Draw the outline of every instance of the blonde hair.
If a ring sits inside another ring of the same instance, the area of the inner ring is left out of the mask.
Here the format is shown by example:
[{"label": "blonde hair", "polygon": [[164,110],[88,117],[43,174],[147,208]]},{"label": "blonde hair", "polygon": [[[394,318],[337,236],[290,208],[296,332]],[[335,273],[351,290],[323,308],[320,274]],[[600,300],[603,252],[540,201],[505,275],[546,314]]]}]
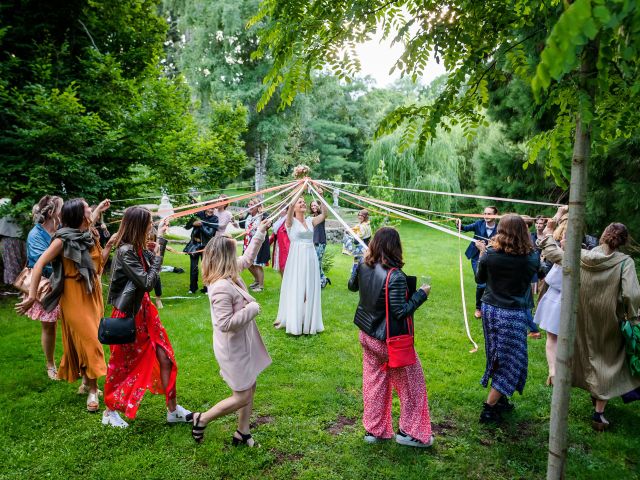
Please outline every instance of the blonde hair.
[{"label": "blonde hair", "polygon": [[52,218],[59,220],[63,203],[63,199],[58,196],[46,195],[41,198],[39,202],[32,207],[32,215],[35,222],[41,224]]},{"label": "blonde hair", "polygon": [[238,278],[240,273],[238,269],[237,262],[236,242],[233,238],[223,235],[213,237],[208,243],[203,251],[202,266],[203,282],[207,285],[211,285],[221,279],[229,279],[234,280]]},{"label": "blonde hair", "polygon": [[558,243],[564,238],[568,225],[568,214],[565,214],[559,219],[556,227],[553,233],[553,237]]}]

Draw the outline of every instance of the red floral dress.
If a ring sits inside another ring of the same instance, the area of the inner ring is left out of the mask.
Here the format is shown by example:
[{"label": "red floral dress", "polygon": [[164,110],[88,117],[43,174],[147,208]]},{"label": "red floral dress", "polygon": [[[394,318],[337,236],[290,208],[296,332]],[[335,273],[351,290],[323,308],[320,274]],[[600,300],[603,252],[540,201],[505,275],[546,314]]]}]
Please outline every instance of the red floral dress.
[{"label": "red floral dress", "polygon": [[[165,394],[167,401],[176,397],[176,388],[177,366],[173,350],[166,331],[161,322],[155,305],[150,301],[149,294],[145,293],[142,302],[141,307],[135,317],[136,331],[136,339],[132,344],[110,345],[111,355],[109,361],[104,391],[105,403],[109,409],[122,412],[130,419],[135,418],[139,406],[145,393],[148,389],[152,394]],[[156,356],[156,348],[162,348],[172,363],[172,369],[167,390],[163,387],[160,374],[160,366]],[[115,318],[126,318],[126,314],[114,307],[111,316]],[[143,265],[146,271],[147,266],[143,260]]]}]

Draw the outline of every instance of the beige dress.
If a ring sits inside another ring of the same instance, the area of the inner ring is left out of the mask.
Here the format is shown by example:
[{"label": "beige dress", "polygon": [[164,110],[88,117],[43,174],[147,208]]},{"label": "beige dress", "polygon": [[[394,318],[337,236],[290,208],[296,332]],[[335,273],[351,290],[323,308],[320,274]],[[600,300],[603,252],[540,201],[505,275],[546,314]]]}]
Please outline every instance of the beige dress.
[{"label": "beige dress", "polygon": [[103,299],[100,274],[103,268],[100,244],[96,243],[90,253],[95,265],[96,273],[94,280],[94,287],[92,293],[87,293],[85,284],[73,261],[63,257],[64,281],[64,290],[59,301],[61,316],[59,321],[62,333],[63,353],[58,370],[58,377],[74,383],[85,370],[88,377],[94,379],[106,375],[107,368],[105,363],[103,346],[98,340],[97,336],[99,323],[104,311]]},{"label": "beige dress", "polygon": [[[624,339],[620,331],[620,321],[625,318],[637,320],[640,307],[640,288],[633,259],[627,255],[617,251],[607,255],[600,246],[590,250],[581,250],[581,273],[580,300],[577,317],[573,377],[573,385],[588,391],[597,399],[606,400],[622,395],[640,387],[640,377],[632,377],[626,359]],[[556,264],[562,261],[563,251],[548,237],[539,243],[543,248],[543,255]]]},{"label": "beige dress", "polygon": [[[242,391],[251,388],[255,383],[258,375],[271,364],[271,359],[261,338],[255,319],[259,312],[259,305],[249,293],[242,279],[238,277],[235,281],[230,279],[222,279],[207,287],[210,300],[213,329],[213,351],[219,365],[221,376],[233,391]],[[264,233],[256,232],[245,253],[237,259],[239,271],[251,266],[265,237]]]}]

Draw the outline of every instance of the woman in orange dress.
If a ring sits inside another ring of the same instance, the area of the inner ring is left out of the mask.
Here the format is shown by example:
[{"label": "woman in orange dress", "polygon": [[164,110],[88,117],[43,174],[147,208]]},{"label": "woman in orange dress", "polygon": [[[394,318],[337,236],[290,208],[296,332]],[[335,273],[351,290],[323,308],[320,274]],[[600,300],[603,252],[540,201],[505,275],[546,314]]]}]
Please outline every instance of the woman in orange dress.
[{"label": "woman in orange dress", "polygon": [[54,235],[50,246],[42,255],[33,268],[31,290],[27,298],[16,306],[19,312],[23,312],[29,309],[36,299],[37,288],[44,266],[51,262],[54,271],[50,278],[51,292],[41,301],[45,311],[51,311],[59,304],[61,313],[60,323],[62,334],[63,352],[58,371],[58,377],[72,383],[82,376],[83,382],[78,393],[88,393],[87,410],[95,413],[99,408],[97,379],[107,374],[103,348],[97,337],[99,322],[104,310],[100,275],[104,265],[103,253],[97,237],[89,228],[93,224],[92,215],[98,215],[108,208],[110,204],[108,200],[103,201],[93,213],[84,199],[73,199],[64,203],[61,213],[62,227]]}]

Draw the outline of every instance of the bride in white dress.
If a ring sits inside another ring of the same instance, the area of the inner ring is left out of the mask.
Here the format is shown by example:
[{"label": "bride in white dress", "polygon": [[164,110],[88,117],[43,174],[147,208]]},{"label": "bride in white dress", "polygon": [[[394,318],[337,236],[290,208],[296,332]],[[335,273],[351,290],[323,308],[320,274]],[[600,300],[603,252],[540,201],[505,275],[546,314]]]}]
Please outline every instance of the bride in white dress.
[{"label": "bride in white dress", "polygon": [[293,335],[314,334],[324,330],[322,319],[320,273],[318,260],[313,241],[313,234],[314,226],[325,220],[327,215],[326,206],[322,205],[321,214],[314,217],[305,217],[307,206],[302,196],[303,188],[288,207],[286,222],[286,228],[291,242],[286,265],[282,281],[278,313],[276,323],[277,328],[286,327],[286,332]]}]

